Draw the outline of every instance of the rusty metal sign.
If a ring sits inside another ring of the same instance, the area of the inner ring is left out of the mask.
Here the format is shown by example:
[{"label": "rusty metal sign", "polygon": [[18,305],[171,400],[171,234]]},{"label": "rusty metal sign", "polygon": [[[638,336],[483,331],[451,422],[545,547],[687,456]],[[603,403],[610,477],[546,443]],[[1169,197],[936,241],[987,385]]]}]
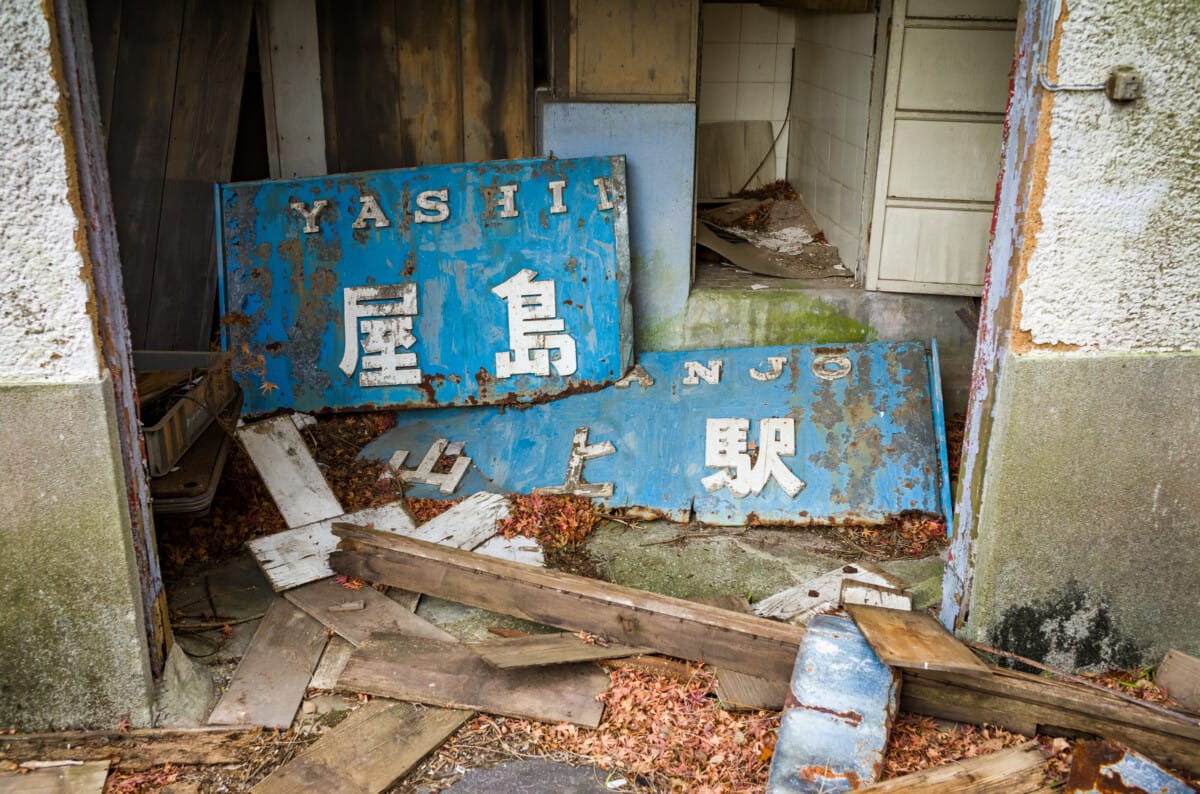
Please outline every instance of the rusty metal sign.
[{"label": "rusty metal sign", "polygon": [[[410,411],[398,415],[396,427],[367,447],[363,454],[393,462],[412,495],[449,499],[479,490],[577,494],[591,497],[611,508],[717,525],[772,524],[881,524],[906,511],[947,515],[944,429],[936,423],[933,390],[938,375],[920,342],[882,342],[835,346],[804,346],[642,353],[630,374],[612,387],[535,406]],[[470,462],[455,469],[447,458],[450,449]],[[455,479],[430,480],[440,464]]]},{"label": "rusty metal sign", "polygon": [[533,159],[222,185],[216,187],[224,345],[235,355],[235,376],[246,392],[244,414],[258,415],[284,408],[303,410],[523,403],[602,386],[620,378],[630,365],[632,345],[625,165],[623,156],[567,160]]}]

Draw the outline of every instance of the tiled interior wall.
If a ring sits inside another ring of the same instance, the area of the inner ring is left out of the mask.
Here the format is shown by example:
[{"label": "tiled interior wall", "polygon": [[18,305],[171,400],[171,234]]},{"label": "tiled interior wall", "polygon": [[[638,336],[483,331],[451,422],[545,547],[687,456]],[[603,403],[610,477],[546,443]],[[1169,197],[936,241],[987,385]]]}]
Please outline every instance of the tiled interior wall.
[{"label": "tiled interior wall", "polygon": [[806,203],[832,244],[837,246],[844,262],[855,270],[860,243],[870,96],[876,26],[875,14],[801,14],[796,17],[795,74],[790,119],[790,140],[786,173],[793,186],[802,193]]},{"label": "tiled interior wall", "polygon": [[794,11],[739,3],[703,3],[701,7],[702,42],[700,64],[698,118],[699,123],[737,120],[772,121],[773,133],[780,136],[776,147],[776,173],[781,179],[786,172],[789,133],[779,131],[787,122],[796,16]]}]

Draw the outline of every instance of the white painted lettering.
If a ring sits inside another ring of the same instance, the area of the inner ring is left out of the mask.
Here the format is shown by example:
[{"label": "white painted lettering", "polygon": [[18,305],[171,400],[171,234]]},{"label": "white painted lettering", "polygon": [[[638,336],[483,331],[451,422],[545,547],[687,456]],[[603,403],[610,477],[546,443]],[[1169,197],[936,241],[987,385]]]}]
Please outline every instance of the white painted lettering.
[{"label": "white painted lettering", "polygon": [[684,385],[698,385],[701,379],[711,385],[716,385],[720,382],[722,366],[722,360],[709,360],[707,367],[696,361],[689,361],[684,364],[687,373],[683,380]]},{"label": "white painted lettering", "polygon": [[357,382],[364,387],[420,384],[422,374],[415,353],[398,352],[400,348],[409,349],[417,340],[412,333],[414,317],[418,314],[416,283],[346,287],[343,292],[344,352],[338,368],[350,377],[359,369],[361,347],[361,368]]},{"label": "white painted lettering", "polygon": [[381,228],[390,226],[390,222],[380,206],[376,197],[367,193],[360,197],[360,210],[356,219],[352,224],[353,229],[367,229],[367,220],[374,221],[375,228]]},{"label": "white painted lettering", "polygon": [[563,191],[567,183],[565,180],[557,180],[549,183],[548,186],[552,196],[553,203],[550,209],[550,214],[561,214],[567,212],[567,208],[563,201]]},{"label": "white painted lettering", "polygon": [[593,180],[593,184],[598,188],[599,194],[599,199],[598,208],[601,210],[608,210],[613,209],[614,205],[611,199],[612,191],[612,186],[610,180],[600,177]]},{"label": "white painted lettering", "polygon": [[773,477],[788,496],[794,498],[806,485],[782,462],[781,457],[791,457],[795,455],[796,446],[794,418],[785,417],[760,419],[757,458],[750,457],[748,434],[750,420],[745,418],[729,418],[707,419],[706,427],[705,467],[720,468],[718,472],[703,478],[701,482],[710,494],[726,487],[735,499],[759,494]]},{"label": "white painted lettering", "polygon": [[[529,374],[549,377],[551,364],[558,376],[572,375],[577,369],[576,344],[572,336],[566,333],[564,320],[556,317],[556,286],[553,280],[535,281],[536,271],[523,269],[512,277],[490,290],[508,304],[509,351],[495,353],[497,379],[504,379],[516,374]],[[557,351],[557,356],[551,359],[551,351]]]},{"label": "white painted lettering", "polygon": [[500,194],[497,198],[497,206],[502,209],[498,216],[502,218],[513,218],[518,217],[519,213],[515,205],[515,195],[518,190],[518,184],[500,185]]},{"label": "white painted lettering", "polygon": [[763,382],[776,380],[782,373],[784,364],[788,361],[783,357],[768,357],[767,361],[770,366],[769,370],[765,372],[760,371],[755,368],[750,368],[749,373],[752,379]]},{"label": "white painted lettering", "polygon": [[429,190],[419,193],[416,198],[416,203],[419,209],[426,211],[414,213],[416,223],[441,223],[449,217],[450,211],[448,204],[448,189],[443,188],[439,190]]},{"label": "white painted lettering", "polygon": [[303,230],[305,234],[311,234],[320,232],[320,227],[317,221],[317,217],[328,204],[328,200],[323,199],[319,199],[314,201],[310,211],[304,202],[290,202],[289,208],[298,213],[304,218],[305,225]]}]

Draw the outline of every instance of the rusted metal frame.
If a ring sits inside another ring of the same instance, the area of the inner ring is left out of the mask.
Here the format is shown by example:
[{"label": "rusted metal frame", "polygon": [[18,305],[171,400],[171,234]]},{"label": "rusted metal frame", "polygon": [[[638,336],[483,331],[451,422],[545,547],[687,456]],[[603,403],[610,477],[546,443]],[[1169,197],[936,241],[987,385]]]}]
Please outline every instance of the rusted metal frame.
[{"label": "rusted metal frame", "polygon": [[54,11],[63,78],[67,84],[66,103],[71,130],[63,132],[73,138],[83,227],[86,235],[86,258],[91,268],[97,313],[95,318],[103,361],[113,383],[117,428],[135,556],[139,575],[144,629],[148,637],[151,666],[157,676],[161,671],[171,640],[151,509],[149,484],[144,461],[128,322],[104,144],[100,128],[100,117],[86,7],[83,0],[54,0]]}]

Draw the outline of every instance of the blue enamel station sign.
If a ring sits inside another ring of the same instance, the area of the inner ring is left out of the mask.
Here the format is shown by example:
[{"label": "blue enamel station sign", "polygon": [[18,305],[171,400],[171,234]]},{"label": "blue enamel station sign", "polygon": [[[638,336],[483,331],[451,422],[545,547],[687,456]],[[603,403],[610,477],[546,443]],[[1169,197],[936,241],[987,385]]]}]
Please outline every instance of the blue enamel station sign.
[{"label": "blue enamel station sign", "polygon": [[628,230],[624,157],[533,159],[222,185],[216,187],[224,345],[235,354],[236,376],[245,393],[243,414],[259,415],[286,408],[304,410],[530,403],[573,391],[595,389],[620,379],[632,363]]}]

